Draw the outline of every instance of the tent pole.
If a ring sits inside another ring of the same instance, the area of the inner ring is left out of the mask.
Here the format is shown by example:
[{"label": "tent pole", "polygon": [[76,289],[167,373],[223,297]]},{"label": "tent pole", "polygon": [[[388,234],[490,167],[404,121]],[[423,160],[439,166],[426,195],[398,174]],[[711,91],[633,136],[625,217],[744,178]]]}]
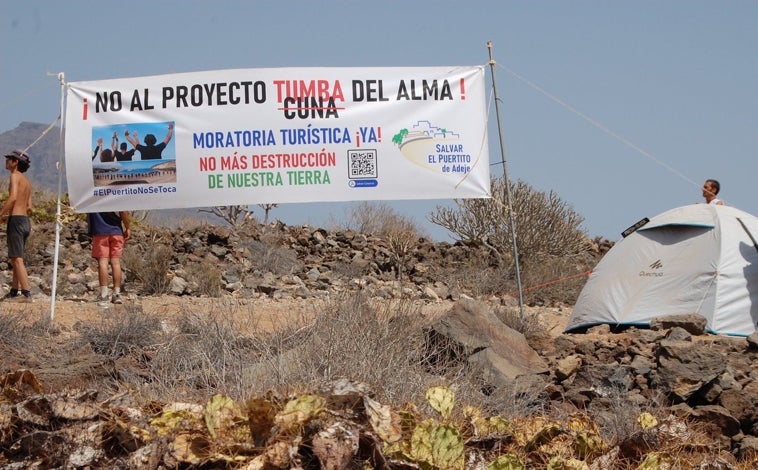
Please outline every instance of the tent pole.
[{"label": "tent pole", "polygon": [[738,221],[753,243],[753,245],[758,251],[758,243],[743,221],[742,220],[742,219],[738,217],[737,219]]},{"label": "tent pole", "polygon": [[65,81],[63,72],[56,74],[61,86],[60,112],[61,122],[59,137],[59,159],[56,166],[58,173],[58,188],[56,214],[55,239],[53,269],[50,311],[50,322],[54,321],[57,290],[57,275],[60,246],[61,210],[62,177],[63,171],[64,139],[65,107]]},{"label": "tent pole", "polygon": [[515,220],[512,207],[512,201],[509,182],[506,165],[506,156],[502,130],[501,120],[499,106],[499,100],[497,92],[495,76],[495,62],[493,58],[492,41],[488,41],[487,46],[489,54],[489,63],[491,70],[492,83],[496,113],[502,166],[504,183],[504,194],[507,204],[513,249],[513,254],[515,266],[515,270],[518,292],[519,312],[522,319],[524,318],[523,303],[523,293],[521,279],[520,266],[516,235]]}]

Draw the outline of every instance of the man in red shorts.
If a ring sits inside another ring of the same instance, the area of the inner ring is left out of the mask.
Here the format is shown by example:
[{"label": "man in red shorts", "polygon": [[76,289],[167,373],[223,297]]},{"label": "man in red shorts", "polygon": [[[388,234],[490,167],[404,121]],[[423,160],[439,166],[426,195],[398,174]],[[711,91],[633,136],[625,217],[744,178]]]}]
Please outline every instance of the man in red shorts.
[{"label": "man in red shorts", "polygon": [[[96,301],[102,306],[108,306],[109,302],[116,304],[122,304],[121,293],[122,271],[120,262],[126,240],[130,239],[130,221],[128,213],[123,211],[118,213],[114,212],[96,212],[87,214],[89,233],[92,238],[92,257],[98,260],[98,274],[100,291]],[[108,293],[108,267],[110,263],[113,279],[113,291],[109,300]]]}]

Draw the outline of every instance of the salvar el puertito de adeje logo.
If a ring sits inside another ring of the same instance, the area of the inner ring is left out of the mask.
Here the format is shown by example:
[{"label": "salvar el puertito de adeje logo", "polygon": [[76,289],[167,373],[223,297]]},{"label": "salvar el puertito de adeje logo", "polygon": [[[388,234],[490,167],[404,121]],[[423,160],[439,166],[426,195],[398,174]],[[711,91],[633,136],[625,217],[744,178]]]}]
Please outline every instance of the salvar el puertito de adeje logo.
[{"label": "salvar el puertito de adeje logo", "polygon": [[461,136],[453,130],[433,125],[430,121],[422,120],[413,125],[410,129],[404,128],[394,135],[392,140],[399,148],[402,155],[412,162],[428,170],[459,177],[471,171],[474,165],[475,160],[462,141]]}]

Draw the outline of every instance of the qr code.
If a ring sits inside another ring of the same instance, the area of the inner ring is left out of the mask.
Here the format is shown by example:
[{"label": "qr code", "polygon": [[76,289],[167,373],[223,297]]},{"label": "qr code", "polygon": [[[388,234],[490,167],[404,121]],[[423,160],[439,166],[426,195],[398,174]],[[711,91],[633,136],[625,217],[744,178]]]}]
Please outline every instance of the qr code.
[{"label": "qr code", "polygon": [[348,177],[352,179],[359,178],[377,178],[377,150],[348,150],[348,164],[349,166]]}]

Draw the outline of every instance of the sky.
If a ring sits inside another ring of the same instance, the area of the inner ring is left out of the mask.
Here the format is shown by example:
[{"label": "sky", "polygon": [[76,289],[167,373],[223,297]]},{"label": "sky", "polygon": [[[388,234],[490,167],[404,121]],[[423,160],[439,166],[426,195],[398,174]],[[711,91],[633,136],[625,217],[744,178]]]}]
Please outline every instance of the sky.
[{"label": "sky", "polygon": [[[720,180],[724,203],[758,215],[754,181],[758,170],[758,1],[490,0],[319,1],[73,0],[0,0],[0,132],[9,131],[25,121],[52,124],[60,111],[60,72],[68,82],[240,68],[300,67],[364,67],[486,65],[488,83],[494,83],[500,103],[501,133],[493,105],[488,120],[491,173],[499,177],[505,167],[510,180],[523,180],[539,191],[553,191],[585,219],[583,227],[589,236],[618,240],[622,231],[640,219],[677,207],[702,201],[701,186],[707,177]],[[323,227],[344,219],[356,203],[281,204],[270,215],[292,225],[306,224]],[[451,200],[388,201],[398,214],[408,217],[435,240],[451,240],[449,232],[427,220],[436,207],[455,205]],[[494,63],[494,82],[487,45],[491,40]]]}]

